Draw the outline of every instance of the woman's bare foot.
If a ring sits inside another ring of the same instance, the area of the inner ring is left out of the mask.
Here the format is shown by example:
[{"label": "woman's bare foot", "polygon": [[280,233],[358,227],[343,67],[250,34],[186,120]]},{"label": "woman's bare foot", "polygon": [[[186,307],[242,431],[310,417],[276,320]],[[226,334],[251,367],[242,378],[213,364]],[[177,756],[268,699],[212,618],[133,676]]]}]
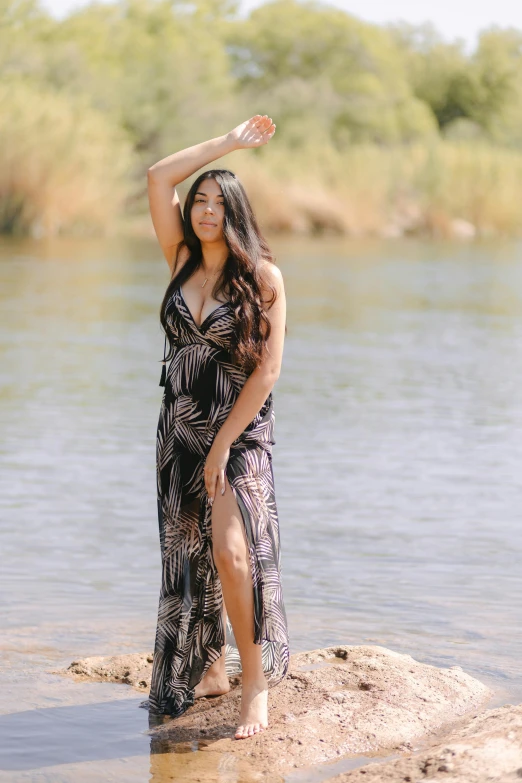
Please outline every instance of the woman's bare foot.
[{"label": "woman's bare foot", "polygon": [[263,680],[257,681],[247,685],[243,684],[242,691],[240,722],[235,734],[236,739],[246,738],[261,732],[268,727],[268,689],[266,680],[263,676]]},{"label": "woman's bare foot", "polygon": [[216,673],[209,670],[195,688],[195,699],[207,696],[216,696],[225,694],[231,689],[227,674],[220,672]]}]

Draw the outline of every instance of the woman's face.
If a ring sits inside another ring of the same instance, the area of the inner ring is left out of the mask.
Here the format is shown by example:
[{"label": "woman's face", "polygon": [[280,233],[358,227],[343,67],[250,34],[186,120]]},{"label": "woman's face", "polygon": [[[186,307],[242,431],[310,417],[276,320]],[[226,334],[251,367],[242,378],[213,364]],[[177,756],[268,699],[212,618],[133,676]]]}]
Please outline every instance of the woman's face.
[{"label": "woman's face", "polygon": [[219,185],[215,179],[205,179],[200,184],[196,193],[191,211],[191,221],[194,232],[201,242],[211,242],[223,240],[223,223],[225,211],[223,194]]}]

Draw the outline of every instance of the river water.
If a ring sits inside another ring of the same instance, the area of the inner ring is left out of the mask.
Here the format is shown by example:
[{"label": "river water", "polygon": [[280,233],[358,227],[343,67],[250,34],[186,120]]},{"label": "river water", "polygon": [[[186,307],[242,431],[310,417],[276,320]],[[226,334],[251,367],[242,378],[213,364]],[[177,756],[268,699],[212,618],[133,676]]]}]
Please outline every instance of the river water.
[{"label": "river water", "polygon": [[[490,706],[522,702],[522,244],[514,242],[476,244],[275,239],[272,244],[284,276],[288,302],[288,327],[282,373],[273,391],[276,416],[274,471],[281,528],[283,582],[293,652],[336,644],[380,644],[436,666],[459,665],[495,690]],[[155,240],[23,240],[0,240],[0,338],[2,351],[0,405],[2,699],[0,709],[0,781],[139,781],[190,780],[194,772],[227,783],[243,780],[230,759],[214,760],[215,769],[203,770],[200,753],[148,758],[147,711],[137,709],[140,699],[125,686],[72,682],[50,672],[80,657],[153,649],[160,576],[154,465],[156,428],[162,391],[158,385],[163,344],[157,313],[169,276]]]}]

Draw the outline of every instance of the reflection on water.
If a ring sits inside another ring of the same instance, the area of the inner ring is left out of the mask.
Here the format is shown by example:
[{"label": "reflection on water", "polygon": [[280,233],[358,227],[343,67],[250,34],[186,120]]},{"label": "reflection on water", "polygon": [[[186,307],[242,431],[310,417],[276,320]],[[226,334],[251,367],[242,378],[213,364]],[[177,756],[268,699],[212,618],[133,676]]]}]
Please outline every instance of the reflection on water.
[{"label": "reflection on water", "polygon": [[[496,703],[522,701],[521,459],[522,455],[522,248],[515,243],[470,245],[336,241],[274,242],[287,287],[288,330],[282,374],[275,389],[276,433],[274,468],[282,534],[283,578],[293,651],[334,644],[378,643],[436,665],[459,665],[496,689]],[[162,339],[157,313],[169,272],[154,241],[4,241],[0,242],[0,337],[2,352],[0,400],[1,586],[4,607],[1,646],[4,674],[0,760],[0,780],[28,780],[28,766],[17,767],[20,737],[32,737],[24,762],[42,770],[37,780],[99,780],[101,769],[107,780],[190,779],[197,763],[216,765],[202,773],[206,780],[247,780],[250,772],[211,752],[148,755],[147,712],[134,708],[134,694],[110,685],[69,683],[44,672],[82,656],[152,649],[160,579],[155,498],[154,441],[161,394],[159,382]]]},{"label": "reflection on water", "polygon": [[[145,753],[148,749],[148,738],[139,736],[142,721],[137,710],[129,709],[139,706],[139,699],[106,701],[95,704],[66,706],[17,712],[0,716],[0,734],[6,744],[11,746],[8,762],[4,766],[12,770],[24,770],[98,760],[107,760]],[[16,741],[21,735],[28,739],[24,747]],[[129,726],[129,717],[134,718],[134,727]],[[45,743],[38,740],[45,737]]]},{"label": "reflection on water", "polygon": [[[1,767],[6,779],[15,780],[35,769],[41,769],[44,778],[50,781],[63,780],[97,780],[148,781],[152,783],[163,783],[170,780],[186,783],[192,783],[196,777],[209,782],[253,783],[258,779],[247,762],[228,753],[212,752],[212,743],[193,741],[170,746],[165,739],[147,735],[143,728],[143,710],[138,710],[140,698],[121,698],[117,700],[16,712],[0,716],[0,734],[2,741]],[[273,783],[283,783],[282,776],[272,776]]]}]

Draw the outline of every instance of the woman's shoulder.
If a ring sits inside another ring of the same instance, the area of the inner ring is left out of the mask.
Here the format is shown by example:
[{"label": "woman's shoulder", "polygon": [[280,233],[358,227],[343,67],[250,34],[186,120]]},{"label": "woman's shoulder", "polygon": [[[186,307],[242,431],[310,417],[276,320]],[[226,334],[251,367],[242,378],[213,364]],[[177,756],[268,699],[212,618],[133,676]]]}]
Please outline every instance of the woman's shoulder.
[{"label": "woman's shoulder", "polygon": [[278,266],[271,259],[261,259],[259,271],[261,294],[264,304],[270,309],[273,304],[284,294],[284,285],[282,273]]},{"label": "woman's shoulder", "polygon": [[261,279],[261,284],[275,286],[278,290],[283,284],[283,277],[280,269],[275,262],[270,259],[263,258],[260,262],[259,267],[259,271]]}]

